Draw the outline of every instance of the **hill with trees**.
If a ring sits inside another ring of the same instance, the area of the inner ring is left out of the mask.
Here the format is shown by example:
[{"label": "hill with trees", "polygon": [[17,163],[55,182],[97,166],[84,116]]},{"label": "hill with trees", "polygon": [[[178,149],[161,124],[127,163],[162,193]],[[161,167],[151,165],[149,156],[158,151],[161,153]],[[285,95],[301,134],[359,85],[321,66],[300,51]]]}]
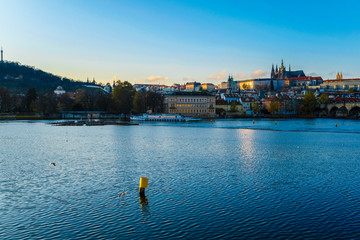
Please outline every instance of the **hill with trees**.
[{"label": "hill with trees", "polygon": [[39,93],[43,93],[51,90],[55,90],[57,86],[61,86],[68,91],[75,91],[79,88],[83,86],[84,84],[99,85],[94,82],[86,83],[81,81],[77,81],[64,77],[54,75],[31,66],[23,65],[17,62],[6,61],[1,63],[0,64],[0,85],[6,88],[11,91],[16,91],[22,93],[26,93],[28,89],[33,88]]},{"label": "hill with trees", "polygon": [[[153,112],[161,112],[163,99],[160,93],[146,92],[144,93],[136,92],[131,83],[118,81],[114,87],[112,93],[105,91],[100,84],[77,81],[48,73],[34,67],[28,66],[15,62],[0,62],[0,114],[23,113],[39,114],[45,118],[56,117],[63,111],[102,111],[107,113],[120,114],[141,113],[150,110]],[[62,86],[66,93],[60,93],[56,94],[54,91],[58,86]]]}]

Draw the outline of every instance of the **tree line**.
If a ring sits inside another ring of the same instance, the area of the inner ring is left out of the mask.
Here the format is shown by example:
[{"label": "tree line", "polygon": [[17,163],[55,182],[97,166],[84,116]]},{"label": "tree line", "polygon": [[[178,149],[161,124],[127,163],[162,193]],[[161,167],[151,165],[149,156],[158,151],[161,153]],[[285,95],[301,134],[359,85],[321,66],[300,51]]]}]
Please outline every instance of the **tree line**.
[{"label": "tree line", "polygon": [[77,90],[74,97],[65,94],[57,95],[52,91],[39,92],[34,88],[29,88],[25,94],[17,91],[12,91],[3,86],[0,86],[0,113],[7,113],[24,112],[31,113],[39,113],[46,117],[47,116],[55,115],[63,111],[103,111],[107,113],[120,114],[140,114],[149,111],[158,113],[163,111],[163,98],[161,94],[153,92],[137,92],[133,87],[131,83],[127,82],[117,81],[110,95],[101,89],[97,88],[82,88]]}]

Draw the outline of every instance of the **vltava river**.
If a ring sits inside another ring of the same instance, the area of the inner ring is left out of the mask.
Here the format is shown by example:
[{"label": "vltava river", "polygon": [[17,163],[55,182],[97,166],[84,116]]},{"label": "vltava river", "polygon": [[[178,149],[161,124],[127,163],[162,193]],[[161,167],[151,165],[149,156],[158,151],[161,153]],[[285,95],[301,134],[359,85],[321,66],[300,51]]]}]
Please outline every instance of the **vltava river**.
[{"label": "vltava river", "polygon": [[[42,122],[13,121],[0,123],[0,239],[81,239],[86,238],[103,239],[205,239],[222,238],[253,239],[301,239],[308,238],[319,239],[360,238],[360,150],[360,121],[344,120],[278,120],[276,126],[274,120],[257,120],[254,125],[251,119],[194,123],[144,123],[137,126],[52,126]],[[146,190],[147,204],[139,201],[138,186],[141,175],[149,178],[149,186]],[[127,194],[118,197],[121,192]],[[57,166],[50,165],[53,161]]]}]

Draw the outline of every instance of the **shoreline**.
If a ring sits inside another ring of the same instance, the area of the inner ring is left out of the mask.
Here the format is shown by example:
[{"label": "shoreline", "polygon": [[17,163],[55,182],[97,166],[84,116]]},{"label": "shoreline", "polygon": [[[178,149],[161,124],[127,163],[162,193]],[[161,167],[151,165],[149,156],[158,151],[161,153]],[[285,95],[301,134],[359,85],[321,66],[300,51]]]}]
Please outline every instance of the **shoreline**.
[{"label": "shoreline", "polygon": [[[36,115],[32,116],[33,115],[14,115],[12,114],[7,116],[1,115],[0,116],[0,122],[3,121],[29,120],[45,120],[72,121],[93,121],[97,120],[104,121],[115,121],[130,122],[130,119],[120,118],[94,118],[90,119],[78,118],[64,118],[48,117],[44,117]],[[239,117],[217,118],[211,118],[213,119],[204,118],[200,121],[222,120],[253,119],[275,119],[273,120],[280,119],[331,119],[354,120],[360,120],[358,117],[326,117],[304,116],[273,116],[269,115],[271,116],[245,116]]]}]

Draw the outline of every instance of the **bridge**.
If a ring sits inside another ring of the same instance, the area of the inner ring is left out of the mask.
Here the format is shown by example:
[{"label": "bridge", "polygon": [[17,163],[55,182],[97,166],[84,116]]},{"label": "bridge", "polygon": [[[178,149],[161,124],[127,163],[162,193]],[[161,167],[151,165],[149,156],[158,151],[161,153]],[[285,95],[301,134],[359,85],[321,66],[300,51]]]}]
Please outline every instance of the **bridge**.
[{"label": "bridge", "polygon": [[337,102],[335,103],[331,103],[326,106],[327,112],[330,117],[360,117],[360,102],[345,102],[339,103],[341,102]]}]

